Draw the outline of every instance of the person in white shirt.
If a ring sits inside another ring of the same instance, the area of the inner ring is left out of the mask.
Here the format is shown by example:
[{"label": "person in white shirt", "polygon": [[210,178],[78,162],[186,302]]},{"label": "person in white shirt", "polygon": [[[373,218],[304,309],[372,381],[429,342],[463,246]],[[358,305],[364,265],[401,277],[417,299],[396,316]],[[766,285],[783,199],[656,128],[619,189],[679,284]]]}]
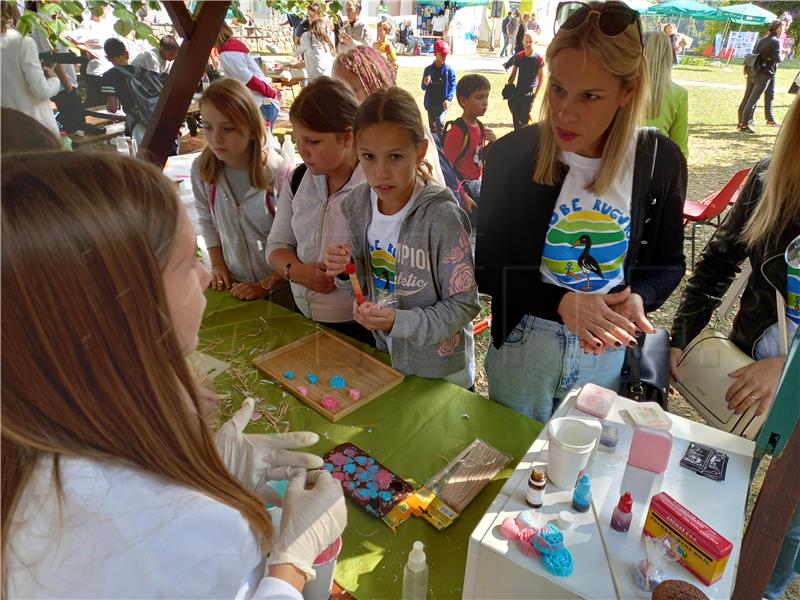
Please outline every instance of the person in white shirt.
[{"label": "person in white shirt", "polygon": [[[3,156],[0,175],[3,195],[3,427],[2,592],[9,598],[299,598],[307,580],[314,577],[313,560],[341,535],[347,520],[341,485],[322,469],[321,458],[289,449],[315,444],[319,436],[309,432],[251,435],[241,433],[253,413],[253,399],[245,399],[242,408],[213,435],[207,424],[208,403],[187,365],[186,356],[196,348],[210,275],[196,255],[196,236],[171,184],[155,166],[113,153],[54,152]],[[289,479],[278,532],[274,530],[263,502],[276,500],[268,481]]]},{"label": "person in white shirt", "polygon": [[13,108],[31,116],[58,135],[59,129],[54,115],[48,100],[57,94],[60,86],[58,78],[53,70],[40,64],[36,42],[30,36],[23,36],[14,29],[19,13],[14,3],[3,1],[0,31],[0,57],[2,84],[0,91],[0,105],[7,108]]},{"label": "person in white shirt", "polygon": [[175,38],[169,34],[161,37],[158,48],[151,47],[138,54],[131,60],[130,64],[161,74],[169,73],[173,63],[178,53],[179,45]]},{"label": "person in white shirt", "polygon": [[77,42],[82,49],[86,51],[90,59],[86,67],[85,81],[86,85],[86,96],[84,105],[87,107],[102,104],[105,100],[100,90],[102,75],[113,66],[107,59],[104,52],[104,44],[107,39],[118,36],[113,27],[113,19],[106,17],[107,7],[98,5],[93,8],[90,18],[83,21],[80,28],[66,34],[67,37]]}]

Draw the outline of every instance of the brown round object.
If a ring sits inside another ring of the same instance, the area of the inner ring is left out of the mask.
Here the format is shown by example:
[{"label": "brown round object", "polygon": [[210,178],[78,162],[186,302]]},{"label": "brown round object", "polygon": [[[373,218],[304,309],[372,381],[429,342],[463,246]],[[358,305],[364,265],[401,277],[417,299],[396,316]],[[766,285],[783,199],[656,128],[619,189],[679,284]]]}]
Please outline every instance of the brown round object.
[{"label": "brown round object", "polygon": [[662,582],[654,589],[652,596],[652,600],[708,600],[708,597],[697,587],[683,580],[670,579]]}]

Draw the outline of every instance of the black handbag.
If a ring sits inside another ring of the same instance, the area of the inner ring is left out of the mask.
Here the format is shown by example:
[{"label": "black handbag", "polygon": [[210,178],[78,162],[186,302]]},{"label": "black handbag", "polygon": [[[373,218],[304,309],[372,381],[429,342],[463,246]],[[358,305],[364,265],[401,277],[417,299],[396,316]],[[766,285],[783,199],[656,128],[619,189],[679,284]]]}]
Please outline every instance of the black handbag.
[{"label": "black handbag", "polygon": [[503,100],[508,100],[515,95],[516,91],[516,86],[508,82],[502,89],[501,93]]},{"label": "black handbag", "polygon": [[664,329],[657,328],[655,333],[639,335],[637,346],[626,350],[626,355],[621,375],[620,395],[638,402],[649,401],[657,402],[663,409],[667,411],[668,392],[670,369],[670,340],[668,332]]},{"label": "black handbag", "polygon": [[[670,366],[670,340],[668,332],[663,329],[658,329],[652,334],[641,334],[637,339],[637,347],[627,348],[621,376],[620,395],[639,402],[646,401],[658,402],[661,407],[666,410],[667,406]],[[648,154],[652,152],[652,163],[649,175],[640,167],[634,174],[634,189],[649,189],[655,166],[658,145],[657,140],[657,130],[651,129],[646,133],[643,147]],[[633,228],[631,232],[632,243],[629,250],[628,265],[636,264],[640,242],[638,234],[641,230],[643,213],[635,203],[631,206],[631,220]],[[626,284],[629,285],[630,269],[626,269]],[[636,161],[641,165],[645,161]]]}]

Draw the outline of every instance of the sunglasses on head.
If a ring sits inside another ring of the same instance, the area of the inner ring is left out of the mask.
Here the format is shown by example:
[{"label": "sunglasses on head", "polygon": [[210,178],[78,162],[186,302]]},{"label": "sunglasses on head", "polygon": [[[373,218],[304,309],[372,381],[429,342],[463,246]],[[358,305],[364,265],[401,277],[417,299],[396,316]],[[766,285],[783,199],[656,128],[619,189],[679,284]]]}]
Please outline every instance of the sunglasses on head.
[{"label": "sunglasses on head", "polygon": [[593,7],[585,2],[577,1],[570,1],[560,2],[557,7],[554,28],[556,34],[560,29],[571,30],[578,29],[584,25],[592,14],[597,15],[598,27],[601,33],[607,37],[616,37],[622,34],[633,24],[637,25],[640,42],[643,49],[643,37],[639,13],[623,3],[611,0]]}]

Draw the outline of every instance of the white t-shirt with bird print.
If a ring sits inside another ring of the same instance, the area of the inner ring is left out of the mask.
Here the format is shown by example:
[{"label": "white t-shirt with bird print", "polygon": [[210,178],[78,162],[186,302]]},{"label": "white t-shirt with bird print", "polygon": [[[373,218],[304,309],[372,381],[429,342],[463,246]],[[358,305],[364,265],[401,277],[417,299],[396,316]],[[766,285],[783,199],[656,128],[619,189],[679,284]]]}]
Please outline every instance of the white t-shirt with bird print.
[{"label": "white t-shirt with bird print", "polygon": [[603,159],[586,157],[570,152],[562,152],[560,160],[569,167],[552,215],[542,254],[540,273],[543,281],[564,287],[576,292],[593,293],[606,293],[624,282],[623,264],[628,248],[630,233],[630,206],[636,145],[635,136],[611,186],[602,196],[589,191],[585,188],[596,174]]}]

